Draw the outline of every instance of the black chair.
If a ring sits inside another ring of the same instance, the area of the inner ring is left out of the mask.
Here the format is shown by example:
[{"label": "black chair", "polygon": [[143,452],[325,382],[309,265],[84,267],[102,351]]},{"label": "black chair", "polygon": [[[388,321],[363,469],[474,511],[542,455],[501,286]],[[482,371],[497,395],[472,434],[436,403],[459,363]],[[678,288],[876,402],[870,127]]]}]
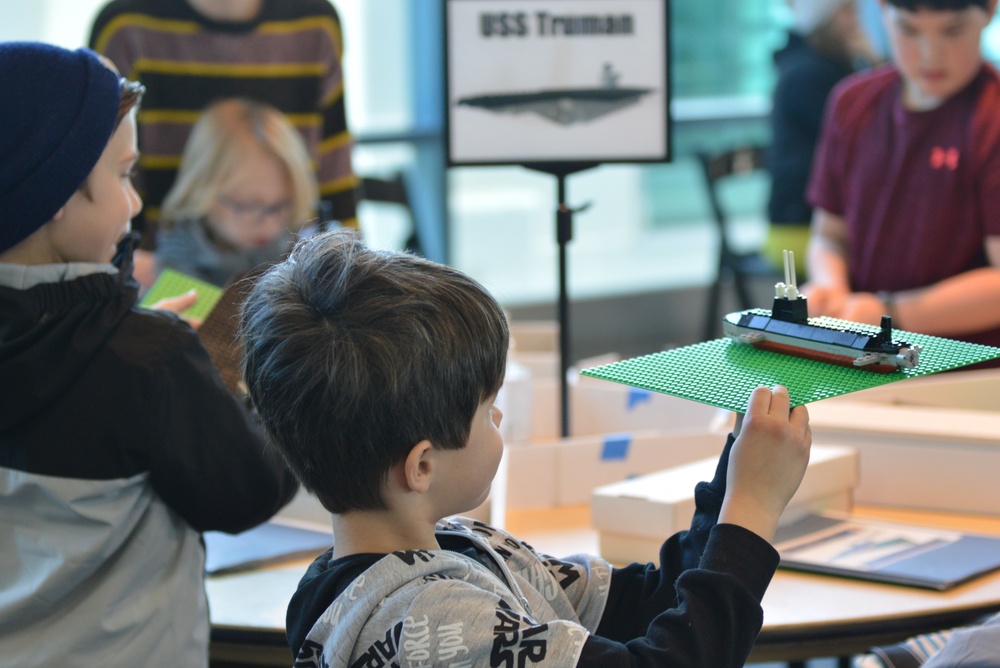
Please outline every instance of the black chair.
[{"label": "black chair", "polygon": [[709,289],[708,303],[703,332],[703,341],[715,338],[721,330],[721,314],[720,309],[723,284],[730,283],[734,286],[740,310],[762,305],[753,303],[749,288],[750,280],[755,277],[766,277],[778,279],[779,275],[776,268],[757,252],[734,252],[729,241],[728,216],[721,202],[719,192],[721,183],[733,176],[744,175],[765,168],[766,147],[757,145],[747,145],[716,154],[701,152],[696,153],[704,178],[713,220],[719,233],[719,239],[716,276]]},{"label": "black chair", "polygon": [[370,176],[361,176],[357,190],[357,200],[393,204],[403,206],[408,214],[412,225],[411,232],[405,243],[406,250],[423,255],[422,249],[419,239],[418,228],[411,203],[407,183],[402,173],[398,172],[386,179]]}]

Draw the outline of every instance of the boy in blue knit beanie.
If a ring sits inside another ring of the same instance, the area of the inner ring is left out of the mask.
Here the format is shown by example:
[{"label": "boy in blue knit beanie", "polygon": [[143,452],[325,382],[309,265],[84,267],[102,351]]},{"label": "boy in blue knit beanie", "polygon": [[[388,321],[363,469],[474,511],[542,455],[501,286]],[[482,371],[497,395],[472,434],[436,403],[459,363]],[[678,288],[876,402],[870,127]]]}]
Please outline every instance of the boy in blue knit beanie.
[{"label": "boy in blue knit beanie", "polygon": [[137,158],[135,114],[143,86],[123,80],[89,50],[71,51],[37,42],[0,42],[0,388],[0,654],[5,665],[207,665],[209,622],[203,581],[204,551],[199,532],[212,529],[237,533],[267,519],[292,497],[297,486],[240,402],[229,394],[193,330],[173,314],[136,308],[137,284],[131,276],[130,220],[142,206],[129,178]]}]

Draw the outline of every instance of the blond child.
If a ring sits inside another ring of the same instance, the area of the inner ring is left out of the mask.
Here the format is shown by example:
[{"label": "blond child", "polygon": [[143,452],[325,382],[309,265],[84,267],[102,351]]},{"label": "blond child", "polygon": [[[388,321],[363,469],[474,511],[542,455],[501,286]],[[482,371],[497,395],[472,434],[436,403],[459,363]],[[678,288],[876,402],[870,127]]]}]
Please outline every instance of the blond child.
[{"label": "blond child", "polygon": [[175,184],[164,199],[156,254],[158,269],[169,267],[218,285],[225,285],[229,280],[261,264],[277,262],[289,250],[295,234],[315,218],[318,195],[313,169],[303,139],[283,114],[269,105],[242,98],[233,98],[213,103],[203,112],[186,144]]}]

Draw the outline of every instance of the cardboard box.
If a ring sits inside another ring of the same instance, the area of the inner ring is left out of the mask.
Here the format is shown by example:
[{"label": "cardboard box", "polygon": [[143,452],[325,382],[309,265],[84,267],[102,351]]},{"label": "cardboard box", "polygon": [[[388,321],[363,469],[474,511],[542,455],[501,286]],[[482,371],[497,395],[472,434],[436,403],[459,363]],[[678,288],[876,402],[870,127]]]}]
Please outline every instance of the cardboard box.
[{"label": "cardboard box", "polygon": [[894,506],[918,509],[975,513],[1000,514],[1000,496],[996,482],[1000,473],[1000,412],[917,406],[894,405],[842,400],[834,401],[826,400],[809,406],[811,427],[815,441],[834,442],[858,448],[860,458],[860,479],[854,498],[860,504]]},{"label": "cardboard box", "polygon": [[718,410],[714,407],[669,395],[586,377],[579,377],[570,387],[570,416],[571,432],[573,436],[644,430],[657,430],[665,433],[706,430]]},{"label": "cardboard box", "polygon": [[[598,529],[601,555],[615,563],[628,563],[634,561],[656,561],[663,541],[674,533],[689,528],[695,511],[694,488],[698,482],[712,480],[717,464],[717,457],[712,457],[622,482],[604,486],[594,490],[591,501],[592,524]],[[798,489],[781,518],[780,525],[793,522],[808,513],[823,510],[850,510],[852,491],[858,480],[858,452],[850,447],[813,445],[809,466]]]},{"label": "cardboard box", "polygon": [[[668,395],[599,380],[578,378],[571,381],[568,388],[570,397],[570,435],[575,437],[647,430],[654,430],[663,433],[682,433],[708,430],[718,414],[717,408]],[[527,430],[533,443],[561,438],[560,386],[556,378],[533,378],[531,386],[531,407]]]},{"label": "cardboard box", "polygon": [[[505,444],[504,459],[506,478],[506,491],[505,500],[507,509],[544,508],[555,507],[557,503],[556,480],[557,476],[558,442],[535,444]],[[499,480],[495,480],[494,485],[502,484]]]},{"label": "cardboard box", "polygon": [[876,387],[819,402],[820,404],[833,403],[844,401],[852,403],[873,403],[908,406],[924,406],[993,412],[1000,412],[1000,369],[984,369],[986,370],[963,371],[930,375]]},{"label": "cardboard box", "polygon": [[509,328],[514,351],[519,352],[557,352],[559,347],[558,343],[559,335],[559,322],[550,320],[532,321],[509,321]]},{"label": "cardboard box", "polygon": [[595,487],[694,461],[709,456],[719,456],[726,437],[704,431],[665,434],[659,431],[638,432],[576,437],[538,444],[508,445],[505,450],[507,483],[506,488],[506,505],[508,509],[519,509],[584,504],[588,502]]},{"label": "cardboard box", "polygon": [[512,351],[509,356],[510,360],[525,367],[530,373],[533,379],[557,381],[559,377],[560,361],[559,354],[555,352],[539,351]]}]

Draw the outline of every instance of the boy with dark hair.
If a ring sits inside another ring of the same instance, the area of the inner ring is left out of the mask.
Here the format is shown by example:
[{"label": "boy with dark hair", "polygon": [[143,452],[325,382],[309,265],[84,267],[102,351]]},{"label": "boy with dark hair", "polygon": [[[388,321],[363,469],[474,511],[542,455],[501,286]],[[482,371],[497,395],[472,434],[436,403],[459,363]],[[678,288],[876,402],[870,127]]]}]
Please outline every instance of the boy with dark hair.
[{"label": "boy with dark hair", "polygon": [[484,501],[502,454],[501,413],[493,403],[504,377],[509,332],[501,307],[479,284],[456,270],[413,256],[367,249],[350,232],[338,231],[301,241],[290,257],[259,279],[245,305],[241,323],[247,388],[273,440],[299,478],[333,515],[334,547],[312,564],[289,605],[287,629],[297,666],[419,665],[428,666],[743,666],[762,623],[760,601],[779,559],[770,544],[779,515],[799,484],[807,463],[811,439],[805,407],[790,409],[786,388],[756,389],[746,414],[724,448],[714,481],[696,487],[697,513],[690,529],[664,542],[660,566],[636,564],[616,570],[596,556],[548,557],[501,530],[454,515]]},{"label": "boy with dark hair", "polygon": [[227,391],[193,330],[173,314],[136,309],[137,283],[132,279],[129,222],[142,205],[129,179],[136,160],[135,109],[144,88],[120,78],[93,53],[30,42],[0,42],[0,228],[0,452],[0,652],[5,666],[207,665],[209,619],[203,582],[205,553],[199,532],[210,529],[238,532],[266,520],[293,496],[297,485],[246,410]]},{"label": "boy with dark hair", "polygon": [[981,34],[992,18],[997,0],[880,0],[894,64],[845,79],[830,97],[809,191],[814,213],[809,260],[809,304],[814,313],[876,324],[883,314],[890,314],[897,328],[1000,346],[1000,215],[1000,74],[981,57]]}]

